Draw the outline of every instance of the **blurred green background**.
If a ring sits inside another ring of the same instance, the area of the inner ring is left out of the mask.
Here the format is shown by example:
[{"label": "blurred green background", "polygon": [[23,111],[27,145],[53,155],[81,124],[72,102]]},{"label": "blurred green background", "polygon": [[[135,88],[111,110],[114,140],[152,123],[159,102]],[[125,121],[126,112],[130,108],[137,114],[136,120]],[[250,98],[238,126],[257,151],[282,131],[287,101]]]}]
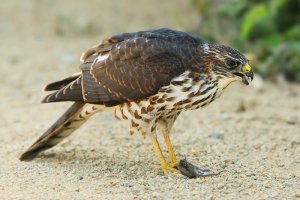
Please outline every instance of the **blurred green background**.
[{"label": "blurred green background", "polygon": [[[78,58],[78,53],[99,42],[103,39],[114,34],[165,27],[191,32],[206,40],[229,45],[245,53],[256,73],[262,75],[265,80],[276,80],[280,74],[290,81],[300,83],[300,0],[216,0],[171,0],[165,1],[155,0],[151,1],[143,0],[138,1],[134,0],[119,1],[115,0],[90,0],[88,4],[80,1],[62,0],[28,0],[22,3],[15,0],[6,2],[0,6],[0,36],[5,44],[0,47],[0,54],[9,58],[3,66],[8,65],[26,57],[31,58],[32,51],[20,51],[21,48],[39,52],[50,49],[49,53],[59,52],[64,48],[71,55]],[[45,60],[41,59],[41,65],[45,65]],[[70,56],[64,56],[68,61]],[[10,46],[9,50],[4,46]],[[37,58],[31,62],[37,62]],[[79,64],[75,62],[71,64]]]},{"label": "blurred green background", "polygon": [[281,73],[288,81],[300,82],[300,0],[254,0],[250,1],[244,0],[231,0],[227,1],[217,0],[192,0],[192,4],[197,10],[201,16],[201,21],[195,32],[205,38],[214,41],[231,45],[244,52],[249,58],[255,67],[255,71],[264,77],[273,80]]}]

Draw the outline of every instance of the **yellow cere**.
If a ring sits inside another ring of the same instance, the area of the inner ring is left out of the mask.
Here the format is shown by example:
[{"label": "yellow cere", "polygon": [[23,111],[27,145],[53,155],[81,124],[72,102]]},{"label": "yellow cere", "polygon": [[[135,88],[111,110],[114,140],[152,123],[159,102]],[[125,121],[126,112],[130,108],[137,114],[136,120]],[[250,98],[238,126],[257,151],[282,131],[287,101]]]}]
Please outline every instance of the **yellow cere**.
[{"label": "yellow cere", "polygon": [[248,63],[246,66],[245,64],[244,71],[245,72],[250,72],[251,71],[251,67]]}]

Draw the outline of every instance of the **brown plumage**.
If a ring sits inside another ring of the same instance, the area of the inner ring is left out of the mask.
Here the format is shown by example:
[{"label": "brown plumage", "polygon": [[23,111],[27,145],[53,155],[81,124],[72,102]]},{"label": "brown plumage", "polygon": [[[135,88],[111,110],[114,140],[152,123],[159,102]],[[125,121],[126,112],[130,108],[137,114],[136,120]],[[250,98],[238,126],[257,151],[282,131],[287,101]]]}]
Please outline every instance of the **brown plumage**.
[{"label": "brown plumage", "polygon": [[[163,171],[174,169],[177,162],[168,135],[171,128],[178,115],[185,110],[195,109],[205,106],[221,95],[222,91],[233,81],[241,80],[247,84],[253,78],[253,74],[246,58],[236,50],[226,46],[208,43],[201,39],[183,32],[166,29],[156,29],[158,30],[144,31],[117,35],[105,40],[100,44],[84,53],[81,58],[80,73],[50,84],[45,87],[45,91],[55,91],[46,96],[42,102],[71,101],[75,102],[58,121],[43,134],[26,152],[21,155],[20,160],[28,160],[33,158],[40,152],[56,145],[85,122],[88,117],[105,107],[114,107],[116,118],[130,121],[130,133],[141,133],[151,138],[156,152],[162,164]],[[162,155],[156,139],[156,130],[163,130],[171,159],[171,166],[166,164]]]}]

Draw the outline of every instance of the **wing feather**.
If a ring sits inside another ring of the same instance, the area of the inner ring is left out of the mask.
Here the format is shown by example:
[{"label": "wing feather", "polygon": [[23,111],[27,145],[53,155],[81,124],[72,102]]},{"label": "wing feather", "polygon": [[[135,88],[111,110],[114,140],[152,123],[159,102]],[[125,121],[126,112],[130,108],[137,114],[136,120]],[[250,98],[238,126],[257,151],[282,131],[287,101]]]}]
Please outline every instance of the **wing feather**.
[{"label": "wing feather", "polygon": [[184,63],[181,62],[181,56],[178,51],[176,51],[177,46],[175,46],[169,42],[158,38],[148,39],[150,38],[135,38],[116,44],[109,53],[109,57],[101,62],[93,63],[90,72],[97,83],[105,88],[110,92],[128,101],[138,100],[154,95],[163,86],[168,85],[172,79],[182,73],[186,70]]},{"label": "wing feather", "polygon": [[196,54],[197,46],[203,41],[184,32],[167,29],[157,29],[157,30],[128,33],[117,35],[105,40],[101,43],[85,52],[81,57],[82,63],[80,67],[82,71],[80,75],[70,77],[66,79],[48,85],[45,90],[58,90],[47,96],[42,102],[67,101],[81,101],[89,103],[102,104],[113,106],[128,101],[140,100],[156,94],[160,88],[169,84],[173,78],[181,74],[194,64],[196,60],[192,57]]}]

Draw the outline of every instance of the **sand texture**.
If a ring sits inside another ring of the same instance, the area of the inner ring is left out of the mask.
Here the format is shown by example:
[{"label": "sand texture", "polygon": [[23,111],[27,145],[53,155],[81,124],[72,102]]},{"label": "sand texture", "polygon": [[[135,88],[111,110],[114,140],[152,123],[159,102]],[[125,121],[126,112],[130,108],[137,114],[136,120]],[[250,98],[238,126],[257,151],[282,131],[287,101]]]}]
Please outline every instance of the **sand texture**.
[{"label": "sand texture", "polygon": [[0,199],[185,199],[300,199],[300,86],[284,83],[278,84],[257,81],[254,85],[247,87],[241,84],[232,84],[220,99],[203,109],[183,113],[175,123],[171,138],[178,157],[182,159],[186,157],[190,162],[212,169],[223,169],[224,172],[216,176],[194,179],[190,179],[178,174],[162,175],[160,165],[153,152],[150,140],[138,135],[129,136],[127,123],[114,119],[113,112],[105,112],[96,114],[80,129],[58,146],[42,154],[32,162],[19,162],[18,156],[63,113],[70,103],[39,104],[45,93],[40,91],[46,83],[63,78],[78,71],[79,59],[82,52],[109,36],[117,33],[161,27],[178,28],[185,30],[193,30],[200,20],[195,11],[189,6],[188,1],[135,1],[87,1],[80,3],[73,1],[30,0],[26,1],[11,0],[0,4],[0,36],[1,40],[0,51],[0,97]]}]

